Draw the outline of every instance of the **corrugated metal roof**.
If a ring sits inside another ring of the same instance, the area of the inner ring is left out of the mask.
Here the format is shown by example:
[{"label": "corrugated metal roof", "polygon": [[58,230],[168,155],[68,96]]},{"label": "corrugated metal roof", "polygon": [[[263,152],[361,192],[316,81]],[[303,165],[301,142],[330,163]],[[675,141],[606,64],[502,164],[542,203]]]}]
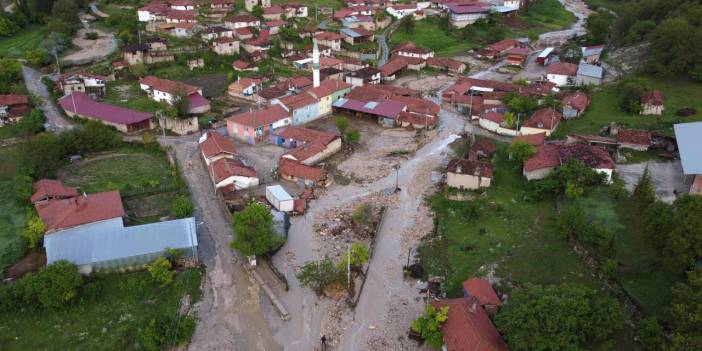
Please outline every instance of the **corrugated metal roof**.
[{"label": "corrugated metal roof", "polygon": [[344,34],[352,38],[356,38],[361,36],[360,34],[349,28],[344,28],[340,31]]},{"label": "corrugated metal roof", "polygon": [[702,122],[693,122],[691,123],[674,124],[674,128],[682,164],[684,175],[691,175],[702,174]]},{"label": "corrugated metal roof", "polygon": [[286,192],[282,186],[278,185],[272,185],[274,186],[270,186],[266,187],[267,191],[271,192],[271,193],[274,197],[280,201],[286,201],[293,200],[293,198]]},{"label": "corrugated metal roof", "polygon": [[58,260],[65,259],[77,265],[82,265],[161,252],[166,248],[183,249],[197,246],[195,218],[188,218],[128,227],[123,227],[120,219],[99,222],[54,233],[46,237],[45,244],[48,264]]},{"label": "corrugated metal roof", "polygon": [[580,63],[578,67],[578,69],[577,74],[596,78],[602,78],[603,76],[603,71],[602,67],[585,63]]}]

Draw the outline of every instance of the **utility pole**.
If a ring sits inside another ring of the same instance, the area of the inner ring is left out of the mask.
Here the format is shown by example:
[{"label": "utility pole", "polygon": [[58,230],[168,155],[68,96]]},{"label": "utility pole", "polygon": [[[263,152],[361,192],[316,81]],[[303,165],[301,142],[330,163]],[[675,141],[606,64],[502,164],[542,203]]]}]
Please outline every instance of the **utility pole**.
[{"label": "utility pole", "polygon": [[351,244],[347,243],[347,289],[350,289],[350,282],[351,278],[350,267],[350,261],[351,257],[350,252],[350,245]]},{"label": "utility pole", "polygon": [[59,59],[56,50],[53,50],[53,54],[55,57],[57,66],[58,74],[61,75],[61,72]]}]

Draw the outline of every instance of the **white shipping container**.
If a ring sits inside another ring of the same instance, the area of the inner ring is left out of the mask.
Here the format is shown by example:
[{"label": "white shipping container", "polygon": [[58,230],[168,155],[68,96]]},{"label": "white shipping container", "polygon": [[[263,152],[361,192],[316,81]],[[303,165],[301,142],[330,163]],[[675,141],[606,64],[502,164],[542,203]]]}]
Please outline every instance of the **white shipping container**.
[{"label": "white shipping container", "polygon": [[266,186],[266,198],[272,206],[273,205],[278,211],[285,212],[289,212],[293,211],[294,207],[294,201],[292,197],[284,190],[282,186],[278,185],[271,186]]}]

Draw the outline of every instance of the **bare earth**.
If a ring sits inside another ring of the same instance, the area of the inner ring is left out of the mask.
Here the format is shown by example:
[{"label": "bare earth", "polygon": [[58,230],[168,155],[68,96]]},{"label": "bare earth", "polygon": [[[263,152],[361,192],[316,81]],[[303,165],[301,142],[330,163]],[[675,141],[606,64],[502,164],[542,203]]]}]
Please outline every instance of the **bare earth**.
[{"label": "bare earth", "polygon": [[[73,40],[73,45],[80,48],[76,51],[71,52],[62,58],[63,64],[82,64],[103,59],[109,55],[117,49],[117,41],[112,33],[109,33],[96,28],[82,28],[77,33]],[[98,38],[95,40],[91,40],[85,39],[85,33],[89,32],[94,32],[98,33]]]}]

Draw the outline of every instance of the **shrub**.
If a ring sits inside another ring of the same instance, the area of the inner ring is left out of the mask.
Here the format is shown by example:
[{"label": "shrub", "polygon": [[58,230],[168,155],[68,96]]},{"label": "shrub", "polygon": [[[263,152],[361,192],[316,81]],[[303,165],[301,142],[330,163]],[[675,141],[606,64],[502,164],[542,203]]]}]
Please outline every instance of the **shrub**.
[{"label": "shrub", "polygon": [[429,346],[433,348],[440,348],[443,343],[443,336],[441,330],[441,325],[448,319],[448,307],[445,306],[438,309],[427,303],[423,315],[414,320],[411,325],[412,330],[420,334],[422,338],[426,343]]},{"label": "shrub", "polygon": [[34,248],[42,241],[46,227],[42,220],[38,216],[36,213],[32,213],[28,219],[25,227],[22,233],[27,240],[29,249]]},{"label": "shrub", "polygon": [[232,224],[235,235],[234,239],[231,243],[231,247],[237,250],[241,253],[246,256],[262,255],[270,252],[280,247],[284,242],[284,238],[277,234],[273,227],[273,219],[269,209],[263,204],[256,202],[252,202],[243,210],[232,215]]},{"label": "shrub", "polygon": [[369,205],[367,204],[360,204],[354,211],[352,215],[352,221],[357,225],[364,225],[368,224],[369,219],[371,215],[371,210]]},{"label": "shrub", "polygon": [[159,256],[156,260],[150,263],[146,266],[152,278],[159,286],[163,287],[171,283],[176,272],[171,271],[172,265],[170,261],[163,256]]},{"label": "shrub", "polygon": [[145,350],[153,351],[162,350],[167,347],[175,347],[183,345],[189,341],[195,329],[195,320],[189,316],[183,316],[161,315],[150,319],[142,329],[138,336],[140,346]]},{"label": "shrub", "polygon": [[24,307],[34,307],[42,309],[59,308],[67,305],[73,301],[78,295],[78,290],[82,284],[82,278],[77,270],[76,266],[65,260],[60,260],[49,265],[44,269],[34,274],[30,273],[21,279],[11,284],[0,286],[0,310],[5,312]]},{"label": "shrub", "polygon": [[301,286],[310,288],[320,295],[323,293],[325,288],[335,283],[339,283],[344,281],[344,271],[335,266],[333,262],[329,257],[317,262],[309,261],[307,262],[301,267],[297,277],[300,282]]},{"label": "shrub", "polygon": [[194,212],[194,207],[189,198],[185,196],[178,196],[173,202],[171,208],[173,215],[177,218],[186,218],[191,216]]}]

